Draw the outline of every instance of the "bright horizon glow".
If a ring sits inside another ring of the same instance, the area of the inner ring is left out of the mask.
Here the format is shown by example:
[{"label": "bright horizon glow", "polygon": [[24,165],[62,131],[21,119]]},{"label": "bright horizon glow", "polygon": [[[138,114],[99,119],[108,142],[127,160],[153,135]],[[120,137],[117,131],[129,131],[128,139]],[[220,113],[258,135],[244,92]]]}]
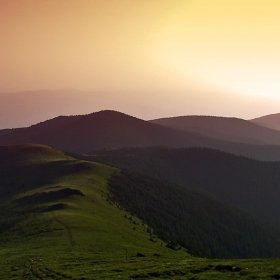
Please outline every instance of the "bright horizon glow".
[{"label": "bright horizon glow", "polygon": [[[279,0],[143,0],[115,0],[59,0],[0,0],[0,69],[1,73],[0,92],[5,93],[33,90],[69,88],[91,92],[88,103],[96,101],[96,93],[104,92],[119,103],[132,104],[134,115],[148,119],[153,117],[195,114],[234,116],[245,118],[251,118],[278,112],[280,104],[280,6]],[[28,102],[26,106],[37,106],[32,101]],[[122,106],[116,104],[115,110],[122,110]]]},{"label": "bright horizon glow", "polygon": [[187,76],[198,78],[202,81],[212,83],[223,89],[250,96],[280,99],[280,81],[279,77],[280,71],[280,20],[279,16],[280,8],[280,2],[276,0],[261,1],[249,0],[224,1],[220,0],[200,0],[198,1],[188,1],[170,17],[161,43],[164,47],[161,51],[161,57],[166,59],[166,64],[171,65],[179,72],[185,72]]}]

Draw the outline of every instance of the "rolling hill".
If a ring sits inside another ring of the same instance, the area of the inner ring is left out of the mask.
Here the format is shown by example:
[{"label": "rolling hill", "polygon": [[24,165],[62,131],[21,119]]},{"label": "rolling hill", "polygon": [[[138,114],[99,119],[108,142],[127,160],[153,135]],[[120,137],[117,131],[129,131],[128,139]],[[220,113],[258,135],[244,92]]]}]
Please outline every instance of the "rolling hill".
[{"label": "rolling hill", "polygon": [[29,143],[33,143],[47,145],[63,151],[82,154],[97,150],[128,147],[139,146],[137,147],[158,146],[164,146],[176,148],[185,147],[208,147],[261,160],[280,160],[280,146],[270,145],[256,145],[237,143],[210,138],[197,133],[166,127],[139,119],[114,111],[101,111],[90,115],[70,116],[62,116],[25,128],[10,129],[0,130],[0,145],[11,145]]},{"label": "rolling hill", "polygon": [[193,133],[184,132],[160,126],[114,111],[102,111],[88,115],[74,116],[62,116],[38,124],[27,128],[14,129],[8,130],[0,130],[0,145],[6,145],[28,143],[36,143],[51,146],[64,151],[79,153],[84,153],[95,150],[115,147],[138,146],[162,145],[178,147],[188,145],[202,145],[207,142],[213,142]]},{"label": "rolling hill", "polygon": [[272,114],[268,115],[253,119],[250,120],[250,122],[266,127],[276,130],[280,131],[280,115],[279,113],[277,114]]},{"label": "rolling hill", "polygon": [[[75,159],[64,153],[46,146],[30,144],[0,147],[0,224],[1,228],[0,235],[0,273],[1,279],[71,279],[78,280],[102,278],[106,279],[123,278],[153,278],[174,276],[175,279],[182,277],[194,277],[198,274],[216,277],[225,271],[229,280],[232,272],[227,268],[238,265],[238,273],[250,265],[234,261],[202,260],[190,256],[180,245],[186,245],[190,252],[194,252],[199,255],[222,256],[226,257],[233,256],[255,257],[276,256],[280,255],[280,244],[277,233],[268,227],[240,211],[227,206],[196,192],[190,191],[183,187],[139,174],[123,171],[100,164]],[[256,274],[255,269],[249,273]]]},{"label": "rolling hill", "polygon": [[0,129],[23,127],[29,126],[55,117],[61,115],[71,115],[84,114],[102,110],[109,108],[119,108],[120,111],[131,112],[139,111],[140,105],[128,100],[125,95],[121,99],[119,95],[114,95],[111,93],[92,91],[87,91],[65,88],[66,89],[48,90],[34,90],[19,92],[10,92],[8,93],[0,92],[0,110],[1,114],[0,123]]},{"label": "rolling hill", "polygon": [[280,180],[280,162],[263,162],[236,156],[215,150],[204,148],[190,148],[180,149],[158,148],[128,148],[106,151],[102,151],[92,156],[84,157],[90,159],[121,168],[125,168],[133,171],[138,172],[177,183],[186,187],[203,193],[228,204],[243,210],[257,218],[270,223],[280,228],[280,202],[279,204],[280,190],[279,184]]},{"label": "rolling hill", "polygon": [[[1,195],[0,206],[0,261],[0,279],[70,279],[74,280],[97,279],[136,279],[141,278],[156,279],[160,277],[178,279],[184,278],[208,279],[217,278],[230,279],[234,276],[245,277],[256,277],[260,275],[259,266],[262,265],[262,277],[278,277],[278,260],[213,260],[195,258],[187,254],[183,248],[179,251],[176,243],[168,242],[168,247],[158,238],[159,234],[166,238],[172,232],[176,233],[179,227],[181,233],[180,225],[187,226],[190,232],[180,237],[186,242],[192,230],[196,238],[190,241],[190,250],[198,245],[212,254],[221,246],[242,254],[251,254],[253,249],[255,256],[277,255],[279,238],[273,232],[245,214],[207,197],[179,186],[134,173],[122,171],[100,164],[77,160],[62,152],[46,146],[29,144],[23,145],[0,147],[0,191]],[[152,199],[155,203],[152,210],[153,216],[149,211],[149,203]],[[206,246],[202,244],[212,239],[216,230],[217,236]],[[176,205],[164,195],[158,194],[166,194],[170,198],[178,200]],[[177,213],[176,207],[188,210]],[[185,222],[176,223],[181,219],[188,219]],[[221,238],[227,243],[217,242]],[[151,227],[142,222],[147,220]],[[144,195],[145,201],[138,195]],[[141,221],[138,216],[143,216]]]},{"label": "rolling hill", "polygon": [[280,145],[280,132],[269,128],[258,125],[257,120],[255,123],[241,119],[235,118],[216,117],[206,116],[182,116],[180,117],[163,118],[149,121],[152,123],[159,124],[164,126],[169,127],[195,132],[208,137],[227,141],[238,142],[250,144],[277,145]]},{"label": "rolling hill", "polygon": [[[166,262],[188,256],[184,251],[176,252],[164,246],[160,246],[160,242],[151,242],[149,233],[142,227],[142,222],[136,217],[130,220],[123,217],[126,212],[107,200],[107,181],[116,170],[103,165],[76,160],[55,149],[44,146],[30,144],[8,147],[0,147],[0,229],[0,279],[71,279],[75,280],[103,278],[111,279],[121,274],[127,277],[134,272],[125,269],[134,259],[138,266],[143,266],[143,272],[146,266],[136,255],[140,253],[146,256],[145,260],[158,260],[157,254]],[[136,225],[138,230],[134,230],[131,221],[140,225]]]}]

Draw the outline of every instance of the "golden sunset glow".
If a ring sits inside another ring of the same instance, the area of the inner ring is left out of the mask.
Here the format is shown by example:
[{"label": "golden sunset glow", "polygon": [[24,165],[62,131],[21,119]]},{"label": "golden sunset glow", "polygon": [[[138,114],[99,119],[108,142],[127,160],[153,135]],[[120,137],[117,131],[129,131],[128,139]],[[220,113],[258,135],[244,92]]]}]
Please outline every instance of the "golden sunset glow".
[{"label": "golden sunset glow", "polygon": [[1,73],[0,92],[11,92],[31,90],[68,88],[90,91],[94,100],[94,92],[106,92],[112,94],[112,98],[124,99],[128,104],[139,103],[142,107],[152,107],[150,114],[134,113],[146,118],[167,115],[207,114],[239,116],[247,118],[277,112],[280,104],[280,1],[276,0],[120,0],[11,0],[0,0],[0,69]]},{"label": "golden sunset glow", "polygon": [[166,58],[166,64],[171,65],[180,72],[185,72],[187,76],[192,76],[216,85],[223,89],[253,96],[279,97],[280,91],[280,82],[279,78],[280,70],[280,58],[279,54],[280,44],[280,20],[279,16],[280,6],[280,1],[256,1],[252,0],[238,1],[229,1],[217,0],[211,1],[188,1],[170,17],[163,38],[161,55]]}]

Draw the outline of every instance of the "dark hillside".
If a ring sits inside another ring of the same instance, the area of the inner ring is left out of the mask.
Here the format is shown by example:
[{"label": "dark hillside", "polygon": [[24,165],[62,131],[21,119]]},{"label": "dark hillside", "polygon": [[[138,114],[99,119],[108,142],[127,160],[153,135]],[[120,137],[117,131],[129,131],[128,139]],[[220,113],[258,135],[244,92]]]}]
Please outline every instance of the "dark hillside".
[{"label": "dark hillside", "polygon": [[66,176],[81,171],[81,169],[87,167],[74,162],[72,158],[69,157],[62,152],[52,148],[41,145],[26,144],[28,145],[4,146],[0,146],[0,202],[6,202],[20,194],[37,189],[47,184],[52,183],[57,177]]},{"label": "dark hillside", "polygon": [[180,117],[175,117],[158,119],[150,121],[150,122],[158,124],[169,127],[196,132],[208,137],[214,138],[227,141],[238,142],[250,144],[280,145],[280,132],[266,127],[260,126],[256,121],[255,123],[241,119],[235,118],[218,117],[204,116],[182,116]]},{"label": "dark hillside", "polygon": [[178,183],[189,188],[206,194],[226,203],[244,210],[258,218],[271,223],[280,227],[280,162],[263,162],[236,156],[215,150],[203,148],[170,149],[166,148],[130,148],[125,149],[115,150],[101,152],[90,158],[93,160],[143,173],[148,175]]},{"label": "dark hillside", "polygon": [[188,147],[209,147],[236,154],[263,160],[280,160],[280,146],[253,145],[224,141],[208,137],[192,131],[186,131],[155,124],[121,113],[113,111],[99,111],[101,112],[78,116],[62,116],[25,128],[10,129],[0,130],[0,145],[10,145],[30,143],[41,144],[53,147],[57,149],[69,152],[81,154],[99,150],[116,148],[133,147],[162,146],[175,148]]},{"label": "dark hillside", "polygon": [[112,195],[111,199],[127,209],[132,214],[137,216],[145,221],[151,228],[151,241],[154,233],[166,241],[170,241],[169,246],[174,249],[178,249],[178,244],[187,248],[191,254],[202,257],[227,258],[273,257],[278,257],[280,253],[280,244],[277,232],[272,233],[271,229],[261,224],[246,214],[233,208],[231,208],[217,201],[206,196],[177,185],[138,174],[126,171],[114,173],[109,182],[109,188]]},{"label": "dark hillside", "polygon": [[10,145],[28,143],[35,143],[42,144],[54,147],[58,149],[70,152],[81,153],[107,148],[114,148],[130,146],[142,146],[161,145],[174,147],[191,146],[197,145],[201,146],[217,142],[215,141],[190,132],[185,132],[174,129],[164,127],[114,111],[101,111],[99,112],[81,116],[61,116],[26,128],[7,130],[0,130],[0,145]]},{"label": "dark hillside", "polygon": [[[184,249],[176,251],[177,247],[176,243],[187,247],[194,255],[217,257],[272,257],[279,256],[280,246],[277,232],[238,210],[234,209],[206,196],[171,183],[128,172],[122,172],[104,165],[78,160],[52,148],[40,145],[29,144],[16,146],[0,147],[0,247],[10,253],[11,246],[15,252],[15,256],[29,255],[28,259],[32,259],[39,254],[56,263],[62,263],[54,260],[54,256],[64,261],[70,257],[75,260],[87,258],[94,263],[100,259],[119,258],[126,259],[126,249],[132,258],[139,252],[150,255],[189,256]],[[90,279],[97,279],[95,271],[90,271],[91,275]],[[139,220],[138,216],[149,224],[149,228]],[[169,242],[168,247],[159,237]],[[110,201],[107,196],[116,201],[117,205]],[[66,269],[62,265],[59,270]],[[131,213],[125,212],[124,207]]]}]

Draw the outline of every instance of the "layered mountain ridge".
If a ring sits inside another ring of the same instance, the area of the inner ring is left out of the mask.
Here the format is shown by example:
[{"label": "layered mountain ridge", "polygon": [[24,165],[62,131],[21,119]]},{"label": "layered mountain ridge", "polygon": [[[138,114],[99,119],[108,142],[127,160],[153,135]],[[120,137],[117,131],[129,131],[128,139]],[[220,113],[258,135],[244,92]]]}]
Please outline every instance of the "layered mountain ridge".
[{"label": "layered mountain ridge", "polygon": [[258,126],[258,122],[248,121],[242,119],[236,118],[215,117],[205,116],[180,116],[182,117],[164,118],[158,119],[149,121],[150,122],[168,127],[170,127],[188,131],[193,131],[211,138],[220,139],[220,140],[238,142],[250,144],[275,145],[280,145],[280,131],[259,125]]},{"label": "layered mountain ridge", "polygon": [[[46,145],[65,151],[79,154],[86,153],[96,150],[129,147],[134,147],[163,146],[175,148],[186,147],[207,147],[221,150],[227,152],[262,160],[280,160],[280,132],[259,126],[243,120],[223,118],[215,118],[215,123],[208,122],[209,118],[202,118],[205,120],[200,127],[194,128],[185,126],[182,130],[182,125],[169,127],[149,122],[115,111],[106,110],[86,115],[70,116],[62,116],[36,124],[32,126],[24,128],[10,129],[0,130],[0,145],[10,145],[28,143],[34,143]],[[239,122],[243,125],[238,127]],[[186,119],[193,119],[191,116]],[[265,143],[261,145],[256,143]]]}]

